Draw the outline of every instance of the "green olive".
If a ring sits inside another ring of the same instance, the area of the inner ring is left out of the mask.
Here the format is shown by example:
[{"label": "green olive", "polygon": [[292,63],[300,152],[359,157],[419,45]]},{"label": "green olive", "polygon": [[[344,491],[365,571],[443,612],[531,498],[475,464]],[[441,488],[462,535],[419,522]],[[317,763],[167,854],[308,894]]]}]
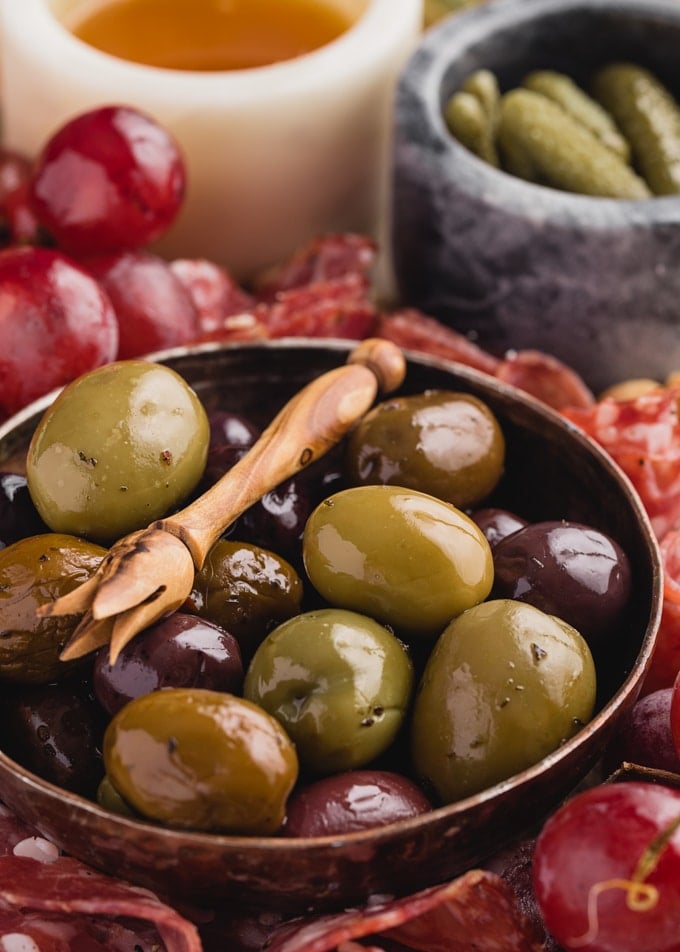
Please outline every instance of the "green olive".
[{"label": "green olive", "polygon": [[141,359],[108,364],[78,378],[64,389],[40,421],[30,445],[27,460],[27,477],[30,494],[43,520],[54,531],[72,533],[106,544],[159,518],[182,502],[198,483],[205,467],[209,437],[209,425],[206,411],[189,385],[170,368]]},{"label": "green olive", "polygon": [[174,827],[252,835],[266,835],[276,833],[284,820],[286,799],[297,780],[298,764],[295,748],[279,723],[262,709],[244,699],[228,694],[203,689],[171,688],[138,697],[123,707],[114,717],[105,731],[103,753],[106,774],[122,798],[139,814]]},{"label": "green olive", "polygon": [[461,508],[478,505],[496,486],[503,472],[505,449],[505,441],[499,422],[484,402],[469,394],[445,391],[428,391],[418,395],[399,397],[384,401],[368,413],[353,431],[348,440],[345,461],[348,479],[353,485],[390,484],[411,488],[435,496]]},{"label": "green olive", "polygon": [[456,507],[428,494],[391,485],[356,486],[331,495],[317,507],[308,519],[303,536],[303,560],[310,581],[328,603],[368,615],[404,634],[430,638],[438,636],[452,618],[488,597],[493,579],[493,561],[490,547],[481,529]]},{"label": "green olive", "polygon": [[135,813],[124,800],[111,782],[108,776],[104,775],[97,788],[96,797],[97,803],[105,809],[113,813],[129,817],[136,817]]},{"label": "green olive", "polygon": [[295,744],[302,764],[313,773],[328,774],[365,765],[387,749],[402,725],[410,700],[413,683],[412,663],[402,643],[387,629],[372,619],[354,612],[336,609],[322,609],[305,613],[289,620],[270,633],[257,650],[246,674],[244,696],[265,709],[280,721]]},{"label": "green olive", "polygon": [[37,609],[68,593],[90,578],[96,570],[107,551],[97,545],[69,535],[47,533],[18,541],[0,551],[0,679],[28,684],[46,684],[71,672],[75,663],[60,662],[59,655],[80,620],[77,615],[47,618],[38,617]]},{"label": "green olive", "polygon": [[590,719],[595,704],[596,676],[591,652],[582,636],[570,625],[530,605],[501,598],[481,604],[462,614],[446,628],[429,658],[416,694],[411,727],[411,749],[415,770],[426,785],[432,787],[442,802],[452,802],[479,792],[531,766],[559,747]]},{"label": "green olive", "polygon": [[218,624],[237,639],[244,662],[251,657],[256,647],[275,626],[299,612],[303,593],[302,581],[294,568],[286,561],[274,553],[253,544],[221,539],[211,549],[203,566],[196,574],[193,589],[183,609]]}]

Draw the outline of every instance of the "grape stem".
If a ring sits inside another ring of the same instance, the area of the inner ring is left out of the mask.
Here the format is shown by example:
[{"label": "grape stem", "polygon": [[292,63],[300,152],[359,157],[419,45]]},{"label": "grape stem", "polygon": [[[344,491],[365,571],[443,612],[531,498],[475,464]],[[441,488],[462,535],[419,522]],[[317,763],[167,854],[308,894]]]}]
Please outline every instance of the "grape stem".
[{"label": "grape stem", "polygon": [[599,897],[602,893],[612,889],[620,889],[625,892],[627,908],[632,912],[639,913],[649,912],[658,905],[659,893],[657,887],[645,881],[655,870],[665,849],[674,833],[680,828],[680,814],[669,825],[660,831],[650,842],[640,857],[630,879],[615,878],[593,884],[588,892],[587,912],[588,928],[583,935],[569,939],[568,944],[570,949],[588,946],[596,940],[599,930],[599,921],[597,907]]}]

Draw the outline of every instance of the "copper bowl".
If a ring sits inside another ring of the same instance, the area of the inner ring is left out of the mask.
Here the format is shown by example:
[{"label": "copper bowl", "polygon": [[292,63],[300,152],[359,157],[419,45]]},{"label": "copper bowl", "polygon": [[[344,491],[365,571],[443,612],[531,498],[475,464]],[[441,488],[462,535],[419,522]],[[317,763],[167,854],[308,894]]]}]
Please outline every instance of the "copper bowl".
[{"label": "copper bowl", "polygon": [[[365,901],[371,894],[404,894],[447,879],[480,862],[549,812],[597,763],[622,717],[635,702],[652,653],[661,610],[662,576],[659,552],[648,517],[630,483],[606,454],[572,425],[530,397],[481,373],[447,362],[409,354],[404,394],[432,388],[448,388],[475,394],[489,405],[502,424],[508,443],[507,470],[493,502],[521,512],[528,519],[566,518],[584,522],[614,535],[632,559],[635,582],[632,604],[615,653],[599,669],[599,702],[595,716],[576,736],[536,765],[477,795],[416,818],[366,832],[305,840],[228,836],[176,831],[109,813],[93,803],[49,784],[0,752],[0,797],[13,811],[67,851],[92,866],[186,901],[205,903],[235,901],[290,913],[338,907]],[[155,358],[175,368],[193,385],[208,407],[222,406],[266,422],[289,396],[313,377],[346,361],[348,343],[299,340],[228,346],[207,345],[157,354]],[[0,428],[0,470],[20,459],[32,431],[52,397],[43,398]]]}]

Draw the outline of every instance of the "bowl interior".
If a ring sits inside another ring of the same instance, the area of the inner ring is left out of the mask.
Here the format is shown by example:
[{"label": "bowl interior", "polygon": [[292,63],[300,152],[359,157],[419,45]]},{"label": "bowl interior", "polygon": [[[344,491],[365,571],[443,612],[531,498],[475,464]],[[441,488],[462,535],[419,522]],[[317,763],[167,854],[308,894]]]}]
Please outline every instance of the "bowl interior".
[{"label": "bowl interior", "polygon": [[[438,387],[472,393],[487,402],[502,424],[508,447],[506,472],[491,502],[521,512],[528,520],[570,518],[607,531],[621,543],[631,558],[635,581],[632,605],[615,651],[600,664],[598,709],[592,721],[573,739],[532,768],[476,796],[413,819],[368,832],[308,840],[232,837],[173,831],[110,814],[94,804],[41,780],[0,753],[0,800],[72,854],[93,866],[195,903],[234,900],[295,912],[310,908],[335,908],[363,900],[372,893],[403,893],[445,879],[477,863],[550,810],[595,765],[622,714],[633,705],[650,658],[660,614],[661,578],[659,554],[649,522],[628,481],[601,450],[555,413],[494,379],[454,364],[408,354],[408,373],[401,392],[413,393]],[[285,400],[313,377],[346,361],[348,343],[296,341],[257,345],[206,346],[164,353],[157,358],[178,370],[195,388],[208,408],[228,408],[266,424]],[[17,461],[50,398],[43,399],[0,429],[0,470]]]}]

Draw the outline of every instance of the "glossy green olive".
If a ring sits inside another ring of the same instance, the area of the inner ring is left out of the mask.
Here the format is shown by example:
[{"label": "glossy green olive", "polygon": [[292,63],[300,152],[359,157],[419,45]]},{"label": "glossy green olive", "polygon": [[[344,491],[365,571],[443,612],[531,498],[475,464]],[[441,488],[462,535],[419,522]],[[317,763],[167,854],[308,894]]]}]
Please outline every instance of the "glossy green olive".
[{"label": "glossy green olive", "polygon": [[103,754],[107,777],[121,796],[138,814],[174,827],[265,836],[277,832],[284,818],[286,800],[297,779],[298,761],[295,748],[279,723],[262,709],[244,699],[228,694],[202,689],[173,688],[146,694],[128,703],[112,718],[104,737]]},{"label": "glossy green olive", "polygon": [[537,763],[580,729],[591,717],[595,703],[596,677],[591,653],[584,639],[574,628],[530,605],[501,598],[481,604],[464,613],[446,628],[429,658],[416,694],[411,729],[411,751],[416,772],[428,788],[432,788],[443,803],[452,802],[479,792]]},{"label": "glossy green olive", "polygon": [[345,458],[348,481],[353,485],[390,484],[410,488],[430,494],[462,508],[478,505],[496,486],[503,472],[505,453],[505,440],[498,420],[484,402],[469,394],[437,390],[411,396],[395,397],[380,404],[367,414],[349,436]]},{"label": "glossy green olive", "polygon": [[208,416],[194,391],[176,372],[164,366],[139,359],[108,364],[80,377],[65,388],[40,421],[30,444],[27,460],[27,476],[30,495],[44,522],[55,531],[73,533],[106,544],[159,518],[182,502],[196,486],[205,468],[209,438]]},{"label": "glossy green olive", "polygon": [[120,815],[130,817],[135,817],[136,815],[113,785],[106,774],[100,782],[97,788],[96,799],[98,804],[110,812]]},{"label": "glossy green olive", "polygon": [[311,515],[306,525],[303,540],[304,565],[311,582],[326,601],[333,605],[367,614],[408,636],[437,637],[453,617],[487,597],[493,581],[493,565],[490,547],[480,528],[457,508],[430,495],[395,486],[377,485],[354,487],[337,493],[324,500]]},{"label": "glossy green olive", "polygon": [[196,574],[193,587],[184,609],[217,624],[237,639],[244,661],[249,660],[257,646],[274,627],[299,612],[303,594],[303,584],[297,572],[288,562],[272,552],[253,544],[221,539],[211,549],[203,566]]},{"label": "glossy green olive", "polygon": [[413,683],[412,663],[403,645],[390,631],[372,619],[354,612],[336,609],[322,609],[301,614],[277,627],[258,648],[246,674],[244,696],[269,712],[283,725],[295,744],[302,764],[314,774],[328,774],[365,765],[387,749],[402,725],[410,700]]},{"label": "glossy green olive", "polygon": [[73,671],[74,662],[60,662],[59,655],[81,617],[73,615],[42,619],[37,613],[38,608],[73,590],[92,576],[106,553],[105,549],[79,538],[60,533],[46,533],[18,541],[0,551],[0,679],[28,684],[46,684]]}]

